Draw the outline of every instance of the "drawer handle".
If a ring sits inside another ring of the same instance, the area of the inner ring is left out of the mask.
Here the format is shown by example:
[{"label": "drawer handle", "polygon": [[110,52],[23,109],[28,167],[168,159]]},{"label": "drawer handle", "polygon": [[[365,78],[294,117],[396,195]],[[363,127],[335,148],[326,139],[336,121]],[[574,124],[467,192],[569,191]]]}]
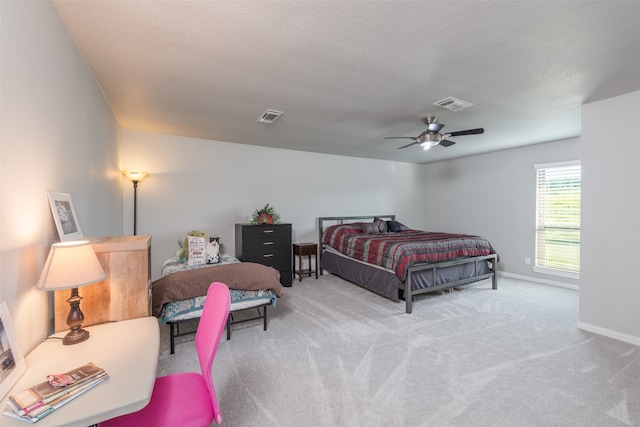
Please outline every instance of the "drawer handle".
[{"label": "drawer handle", "polygon": [[272,245],[275,243],[273,242],[264,242],[263,245]]},{"label": "drawer handle", "polygon": [[262,256],[266,258],[270,257],[272,257],[275,255],[271,254],[265,254]]},{"label": "drawer handle", "polygon": [[263,230],[263,233],[272,233],[275,231],[273,230]]}]

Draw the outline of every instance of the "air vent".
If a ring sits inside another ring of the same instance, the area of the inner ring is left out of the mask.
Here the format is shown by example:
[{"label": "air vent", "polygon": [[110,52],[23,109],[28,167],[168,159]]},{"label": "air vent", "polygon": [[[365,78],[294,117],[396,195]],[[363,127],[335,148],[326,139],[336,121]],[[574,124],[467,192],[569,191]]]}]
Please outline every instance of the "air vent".
[{"label": "air vent", "polygon": [[463,101],[454,97],[448,97],[434,103],[433,105],[452,111],[458,112],[470,107],[474,104],[464,101]]},{"label": "air vent", "polygon": [[268,123],[272,123],[282,115],[284,114],[283,112],[275,110],[268,109],[258,118],[257,122]]}]

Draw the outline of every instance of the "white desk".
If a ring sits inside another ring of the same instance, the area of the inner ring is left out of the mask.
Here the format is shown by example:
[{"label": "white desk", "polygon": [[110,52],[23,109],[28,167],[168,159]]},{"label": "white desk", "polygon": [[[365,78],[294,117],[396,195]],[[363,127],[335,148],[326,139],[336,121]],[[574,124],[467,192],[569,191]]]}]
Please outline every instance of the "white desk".
[{"label": "white desk", "polygon": [[[87,341],[73,345],[63,345],[60,339],[47,339],[35,348],[25,359],[27,370],[8,394],[10,395],[44,381],[47,374],[64,373],[84,364],[90,362],[106,370],[110,378],[36,423],[37,427],[60,426],[71,426],[86,427],[117,416],[137,411],[148,405],[156,376],[159,352],[159,329],[158,320],[154,317],[141,318],[86,327],[91,335]],[[0,427],[24,427],[32,424],[0,415]],[[6,397],[2,402],[0,412],[4,411],[6,404]],[[53,337],[63,337],[66,332],[53,335]]]}]

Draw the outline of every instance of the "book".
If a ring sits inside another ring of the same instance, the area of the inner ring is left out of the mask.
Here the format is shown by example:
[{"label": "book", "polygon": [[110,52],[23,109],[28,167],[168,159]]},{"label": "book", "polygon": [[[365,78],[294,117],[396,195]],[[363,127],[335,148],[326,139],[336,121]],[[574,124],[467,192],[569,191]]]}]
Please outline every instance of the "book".
[{"label": "book", "polygon": [[16,410],[8,400],[7,407],[4,412],[6,416],[27,422],[34,423],[48,415],[67,403],[73,400],[102,382],[108,379],[108,375],[98,376],[85,382],[81,386],[76,387],[72,390],[68,390],[66,394],[63,394],[54,400],[43,404],[23,415],[19,415]]},{"label": "book", "polygon": [[103,369],[98,367],[91,362],[74,369],[62,375],[58,375],[54,377],[64,377],[71,378],[73,382],[69,385],[63,386],[53,385],[59,381],[54,381],[48,380],[38,384],[23,391],[10,396],[9,399],[15,407],[22,411],[27,412],[32,408],[56,399],[60,395],[72,390],[92,378],[105,373]]},{"label": "book", "polygon": [[48,380],[13,395],[9,397],[4,414],[28,421],[35,422],[102,382],[109,378],[107,372],[92,363],[88,363],[62,375],[54,375],[48,376]]},{"label": "book", "polygon": [[[94,380],[101,379],[108,376],[105,371],[95,376],[78,383],[58,389],[60,390],[56,393],[52,393],[45,398],[34,403],[27,407],[23,407],[16,403],[16,399],[12,399],[11,397],[7,400],[7,404],[19,415],[24,415],[36,410],[46,404],[57,401],[62,397],[75,393],[79,389],[83,389],[86,384],[92,384]],[[21,394],[25,394],[25,392],[21,392]],[[31,394],[31,389],[29,389],[29,390]]]}]

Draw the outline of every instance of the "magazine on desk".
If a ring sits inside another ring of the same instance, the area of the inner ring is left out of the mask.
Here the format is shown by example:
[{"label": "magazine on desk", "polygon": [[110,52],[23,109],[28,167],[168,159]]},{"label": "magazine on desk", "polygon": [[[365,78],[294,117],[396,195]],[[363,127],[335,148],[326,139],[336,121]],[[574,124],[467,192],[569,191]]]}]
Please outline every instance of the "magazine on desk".
[{"label": "magazine on desk", "polygon": [[80,367],[61,375],[47,375],[47,380],[23,391],[10,396],[3,415],[33,423],[43,418],[102,382],[108,379],[109,375],[103,369],[96,366],[92,363],[88,363]]}]

